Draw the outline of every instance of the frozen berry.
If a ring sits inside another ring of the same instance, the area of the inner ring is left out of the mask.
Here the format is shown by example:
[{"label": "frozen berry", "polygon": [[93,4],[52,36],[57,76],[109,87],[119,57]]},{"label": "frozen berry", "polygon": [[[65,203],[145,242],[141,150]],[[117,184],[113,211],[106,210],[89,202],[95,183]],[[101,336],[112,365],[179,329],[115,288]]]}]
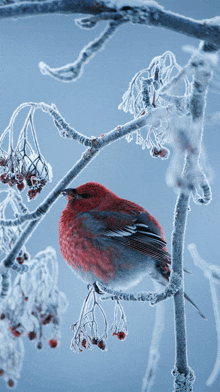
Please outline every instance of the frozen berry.
[{"label": "frozen berry", "polygon": [[19,173],[16,173],[15,177],[18,183],[22,182],[24,178],[23,174]]},{"label": "frozen berry", "polygon": [[54,315],[50,314],[45,318],[44,319],[42,323],[43,325],[47,325],[48,324],[52,321],[53,316]]},{"label": "frozen berry", "polygon": [[118,333],[114,332],[113,331],[112,336],[117,336],[117,334]]},{"label": "frozen berry", "polygon": [[53,338],[55,339],[50,339],[49,342],[48,342],[51,348],[56,348],[58,344],[58,343],[57,339]]},{"label": "frozen berry", "polygon": [[169,150],[165,148],[162,148],[159,152],[159,157],[160,155],[161,159],[167,159],[169,155]]},{"label": "frozen berry", "polygon": [[0,320],[4,320],[6,316],[5,315],[3,312],[0,316]]},{"label": "frozen berry", "polygon": [[98,343],[98,347],[102,350],[105,350],[106,346],[104,341],[102,340],[101,339]]},{"label": "frozen berry", "polygon": [[86,339],[84,338],[81,342],[82,348],[83,346],[86,350]]},{"label": "frozen berry", "polygon": [[93,345],[97,345],[98,343],[98,339],[93,337],[91,341],[91,342]]},{"label": "frozen berry", "polygon": [[0,377],[4,375],[4,371],[1,367],[0,372]]},{"label": "frozen berry", "polygon": [[6,166],[7,164],[7,160],[5,158],[1,157],[0,160],[0,166]]},{"label": "frozen berry", "polygon": [[154,157],[158,157],[160,154],[160,150],[158,148],[154,146],[154,148],[153,146],[150,152],[151,156]]},{"label": "frozen berry", "polygon": [[23,264],[24,262],[24,258],[22,257],[17,257],[17,261],[19,264]]},{"label": "frozen berry", "polygon": [[119,331],[121,332],[118,332],[117,336],[119,340],[124,340],[126,336],[126,335],[123,331]]},{"label": "frozen berry", "polygon": [[34,199],[36,197],[37,193],[37,191],[32,189],[31,188],[28,192],[28,195],[29,199]]},{"label": "frozen berry", "polygon": [[20,192],[21,191],[23,190],[25,186],[24,182],[19,183],[17,184],[17,188]]},{"label": "frozen berry", "polygon": [[28,260],[28,255],[29,254],[25,253],[23,255],[24,260]]},{"label": "frozen berry", "polygon": [[36,332],[32,331],[28,333],[28,336],[29,340],[33,340],[36,339],[37,335]]},{"label": "frozen berry", "polygon": [[7,384],[9,388],[13,388],[14,386],[14,381],[11,379],[9,379],[7,383]]},{"label": "frozen berry", "polygon": [[9,179],[9,176],[5,173],[0,176],[0,181],[4,184],[8,183]]},{"label": "frozen berry", "polygon": [[11,332],[14,337],[20,337],[22,333],[23,332],[21,332],[15,328],[14,327],[10,327]]}]

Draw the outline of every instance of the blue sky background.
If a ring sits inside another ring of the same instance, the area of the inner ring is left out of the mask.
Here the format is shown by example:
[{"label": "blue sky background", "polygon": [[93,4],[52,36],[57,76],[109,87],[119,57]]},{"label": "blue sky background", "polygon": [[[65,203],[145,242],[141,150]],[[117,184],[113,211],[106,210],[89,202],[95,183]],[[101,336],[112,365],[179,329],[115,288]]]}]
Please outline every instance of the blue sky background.
[{"label": "blue sky background", "polygon": [[[83,76],[75,83],[61,83],[39,73],[38,62],[43,61],[53,67],[58,67],[74,61],[83,47],[103,30],[105,23],[100,23],[97,28],[90,31],[79,29],[74,22],[75,16],[59,16],[55,15],[19,20],[0,20],[1,49],[0,78],[1,82],[0,109],[0,122],[1,132],[5,129],[15,108],[25,101],[55,103],[62,115],[71,126],[88,136],[99,135],[131,120],[132,116],[116,109],[132,77],[138,71],[148,66],[152,58],[169,50],[173,51],[180,65],[184,67],[190,56],[182,50],[182,46],[188,44],[198,47],[199,41],[164,29],[127,24],[123,25],[107,45],[86,67]],[[54,350],[47,347],[38,352],[32,343],[26,341],[24,363],[16,391],[45,392],[49,391],[60,392],[135,392],[140,391],[147,364],[149,347],[154,323],[155,309],[144,303],[124,303],[128,322],[129,334],[124,342],[110,336],[107,342],[108,352],[103,352],[95,347],[94,352],[86,351],[76,356],[69,348],[72,335],[70,327],[78,318],[82,303],[87,293],[86,285],[73,274],[62,258],[58,243],[58,222],[66,200],[61,197],[34,233],[26,246],[32,256],[49,245],[56,249],[59,262],[59,288],[64,291],[69,301],[69,307],[64,315],[61,329],[62,337],[60,347]],[[123,139],[105,148],[72,183],[73,187],[89,181],[96,181],[103,184],[122,197],[140,204],[159,220],[164,229],[169,251],[176,194],[166,185],[165,174],[170,162],[151,158],[147,150],[142,150],[134,141],[129,144]],[[194,273],[185,277],[185,290],[208,318],[208,322],[204,321],[190,305],[186,304],[187,328],[189,363],[196,375],[195,391],[217,392],[220,388],[220,376],[210,389],[205,383],[215,363],[217,342],[214,318],[208,281],[193,263],[187,248],[185,254],[185,266]],[[208,206],[198,206],[191,202],[186,235],[186,245],[192,242],[196,244],[201,255],[207,262],[219,265],[220,177],[219,148],[219,124],[205,124],[204,143],[214,175],[212,184],[213,202]],[[28,204],[30,210],[34,209],[66,172],[80,157],[84,148],[76,142],[60,138],[49,116],[39,111],[36,116],[36,129],[42,152],[53,168],[53,182],[47,185],[37,199]],[[160,359],[153,392],[171,392],[173,380],[171,374],[174,362],[173,302],[169,299],[166,304],[166,324],[160,348]],[[211,18],[220,14],[219,0],[160,0],[165,9],[197,19]],[[207,101],[207,114],[220,110],[219,95],[210,92]],[[134,291],[153,290],[153,283],[147,278]],[[104,303],[110,326],[113,320],[114,303]],[[0,391],[6,391],[5,382],[0,380]],[[21,123],[18,117],[17,133]]]}]

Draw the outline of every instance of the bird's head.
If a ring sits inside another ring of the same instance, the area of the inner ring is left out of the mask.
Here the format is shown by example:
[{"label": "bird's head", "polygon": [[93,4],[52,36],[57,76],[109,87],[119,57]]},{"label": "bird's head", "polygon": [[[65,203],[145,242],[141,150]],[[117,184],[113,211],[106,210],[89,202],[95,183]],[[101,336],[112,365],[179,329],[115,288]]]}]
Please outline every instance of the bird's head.
[{"label": "bird's head", "polygon": [[93,209],[99,206],[99,209],[105,209],[112,201],[113,198],[114,200],[117,196],[103,185],[95,182],[88,182],[88,183],[81,185],[75,189],[71,188],[65,189],[60,193],[68,200],[68,204],[70,204],[74,210],[83,211],[88,211]]}]

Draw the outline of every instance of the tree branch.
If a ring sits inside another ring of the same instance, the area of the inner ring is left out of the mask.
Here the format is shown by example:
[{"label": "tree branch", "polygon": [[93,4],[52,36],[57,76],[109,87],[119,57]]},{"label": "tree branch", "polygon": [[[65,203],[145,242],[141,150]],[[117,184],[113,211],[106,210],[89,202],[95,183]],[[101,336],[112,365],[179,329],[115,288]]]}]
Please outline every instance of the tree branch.
[{"label": "tree branch", "polygon": [[179,274],[178,273],[174,273],[170,278],[169,283],[162,292],[158,293],[154,292],[127,293],[127,292],[116,291],[108,288],[104,286],[99,282],[96,282],[101,291],[111,294],[111,296],[101,297],[101,300],[114,300],[137,301],[148,302],[153,306],[155,305],[159,302],[163,301],[177,293],[181,286],[181,279]]},{"label": "tree branch", "polygon": [[31,16],[54,14],[73,14],[78,13],[94,15],[105,13],[103,19],[106,19],[107,11],[109,14],[109,19],[114,19],[114,14],[120,11],[126,12],[132,23],[145,24],[148,26],[162,27],[185,35],[209,42],[216,45],[216,49],[220,47],[220,27],[214,19],[199,21],[179,15],[170,11],[166,11],[155,2],[143,2],[139,1],[135,7],[128,4],[126,7],[126,1],[120,9],[120,2],[99,1],[87,0],[82,1],[78,0],[52,0],[54,1],[36,2],[24,2],[7,5],[0,7],[0,19],[13,18],[19,18]]}]

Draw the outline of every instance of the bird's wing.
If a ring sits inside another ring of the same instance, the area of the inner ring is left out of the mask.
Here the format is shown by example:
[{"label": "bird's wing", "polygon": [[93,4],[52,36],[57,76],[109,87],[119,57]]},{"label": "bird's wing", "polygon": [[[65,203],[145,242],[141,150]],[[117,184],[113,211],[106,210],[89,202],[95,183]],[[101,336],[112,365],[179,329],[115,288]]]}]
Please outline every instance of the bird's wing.
[{"label": "bird's wing", "polygon": [[108,213],[103,211],[101,212],[94,212],[90,213],[90,216],[96,224],[92,226],[99,227],[99,234],[103,237],[111,239],[117,243],[125,246],[125,247],[149,256],[160,261],[164,261],[169,264],[170,262],[170,256],[166,248],[166,242],[158,230],[156,233],[152,228],[151,222],[147,223],[147,214],[142,214],[129,215],[122,212],[114,212]]},{"label": "bird's wing", "polygon": [[106,228],[104,235],[113,239],[117,242],[123,244],[124,246],[136,251],[143,253],[153,258],[165,261],[169,263],[170,257],[169,253],[166,250],[166,242],[157,234],[150,230],[149,226],[143,223],[134,222],[131,226],[125,225],[119,228]]}]

